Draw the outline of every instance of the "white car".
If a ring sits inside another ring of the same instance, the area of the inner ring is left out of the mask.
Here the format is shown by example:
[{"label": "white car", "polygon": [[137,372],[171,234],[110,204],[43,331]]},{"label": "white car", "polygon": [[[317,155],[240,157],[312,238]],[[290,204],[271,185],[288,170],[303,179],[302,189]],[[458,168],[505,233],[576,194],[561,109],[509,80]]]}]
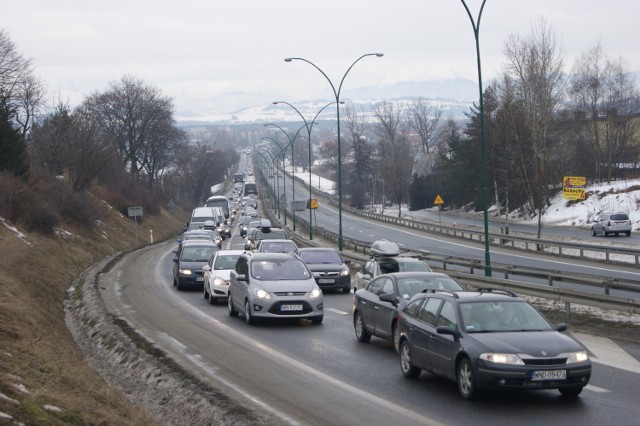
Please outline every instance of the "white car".
[{"label": "white car", "polygon": [[215,304],[218,299],[225,299],[228,297],[230,273],[234,268],[238,257],[245,251],[241,250],[220,250],[214,254],[207,264],[202,268],[204,272],[204,298],[209,300],[209,304]]}]

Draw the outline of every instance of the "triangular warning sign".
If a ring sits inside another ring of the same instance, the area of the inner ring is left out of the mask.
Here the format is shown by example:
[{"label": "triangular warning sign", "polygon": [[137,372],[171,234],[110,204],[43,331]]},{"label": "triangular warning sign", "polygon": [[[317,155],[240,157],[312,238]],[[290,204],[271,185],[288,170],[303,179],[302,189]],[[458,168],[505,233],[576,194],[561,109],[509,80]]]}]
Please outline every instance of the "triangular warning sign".
[{"label": "triangular warning sign", "polygon": [[434,202],[435,205],[440,205],[444,204],[444,202],[440,195],[438,194]]}]

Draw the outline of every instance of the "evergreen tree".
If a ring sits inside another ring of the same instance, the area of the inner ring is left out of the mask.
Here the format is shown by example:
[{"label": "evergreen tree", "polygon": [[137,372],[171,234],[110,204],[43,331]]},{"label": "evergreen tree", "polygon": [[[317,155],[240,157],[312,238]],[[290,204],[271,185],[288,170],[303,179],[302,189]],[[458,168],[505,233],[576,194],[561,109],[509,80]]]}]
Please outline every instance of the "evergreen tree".
[{"label": "evergreen tree", "polygon": [[13,123],[11,119],[12,115],[7,103],[3,98],[0,102],[0,171],[6,171],[17,177],[24,179],[28,176],[29,168],[27,157],[26,143],[20,131]]}]

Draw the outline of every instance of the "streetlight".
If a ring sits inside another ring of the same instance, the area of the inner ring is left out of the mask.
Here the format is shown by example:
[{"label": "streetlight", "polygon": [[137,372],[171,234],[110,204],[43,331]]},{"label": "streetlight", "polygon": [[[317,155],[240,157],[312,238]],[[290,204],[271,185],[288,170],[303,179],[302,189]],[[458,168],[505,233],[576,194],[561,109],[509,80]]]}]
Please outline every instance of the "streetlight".
[{"label": "streetlight", "polygon": [[[268,123],[263,126],[273,126],[277,128],[283,132],[289,141],[289,145],[291,146],[292,170],[292,202],[295,202],[295,170],[294,151],[293,151],[295,139],[297,138],[299,133],[302,129],[302,127],[298,130],[292,138],[289,135],[282,127],[274,123]],[[293,231],[296,231],[295,212],[292,204],[293,226]],[[285,208],[285,226],[286,224],[286,206]],[[284,156],[283,159],[283,173],[284,171]]]},{"label": "streetlight", "polygon": [[312,62],[306,59],[298,57],[292,57],[284,58],[285,62],[291,62],[294,60],[299,60],[308,63],[319,71],[326,79],[329,83],[333,91],[335,98],[337,117],[337,134],[338,156],[338,182],[339,212],[338,247],[339,251],[343,251],[342,218],[342,183],[341,150],[340,117],[340,95],[343,83],[347,75],[356,63],[366,57],[371,56],[382,57],[384,53],[369,53],[361,56],[351,64],[343,76],[337,90],[332,82],[325,72]]},{"label": "streetlight", "polygon": [[[312,128],[316,121],[316,120],[322,111],[329,106],[336,102],[331,102],[322,107],[318,112],[309,124],[305,118],[297,108],[290,103],[285,101],[274,101],[273,104],[276,105],[282,103],[287,105],[294,109],[303,120],[308,133],[308,163],[309,185],[309,203],[312,199],[311,172],[312,161],[311,144],[311,138]],[[309,239],[313,241],[312,213],[312,210],[309,206]],[[341,103],[345,103],[342,100]]]},{"label": "streetlight", "polygon": [[479,42],[479,35],[480,21],[486,0],[483,0],[476,22],[473,17],[465,1],[461,0],[471,22],[473,28],[476,46],[477,63],[479,84],[479,99],[480,119],[481,141],[482,177],[482,184],[484,211],[485,256],[485,276],[492,276],[490,260],[488,221],[488,204],[486,166],[485,143],[484,118],[483,97],[480,51]]},{"label": "streetlight", "polygon": [[[271,178],[272,180],[272,184],[271,193],[274,198],[274,202],[272,204],[272,208],[277,212],[278,203],[278,199],[276,193],[280,194],[279,193],[279,189],[276,184],[277,174],[276,164],[277,160],[274,153],[269,150],[265,148],[256,150],[256,152],[260,154],[264,160],[265,158],[270,162],[268,171],[272,174]],[[275,173],[275,176],[272,175]]]},{"label": "streetlight", "polygon": [[[274,154],[276,158],[282,155],[283,170],[283,174],[285,169],[285,155],[288,144],[282,147],[277,140],[269,137],[262,137],[261,140],[268,140],[274,143],[278,147],[280,151],[277,155]],[[284,179],[284,174],[283,177],[283,197],[285,200],[285,204],[284,221],[286,226],[287,222],[286,211],[286,187]],[[280,217],[281,208],[280,204],[279,187],[279,173],[276,167],[276,173],[278,176],[278,184],[277,182],[278,190],[278,219],[282,218]]]}]

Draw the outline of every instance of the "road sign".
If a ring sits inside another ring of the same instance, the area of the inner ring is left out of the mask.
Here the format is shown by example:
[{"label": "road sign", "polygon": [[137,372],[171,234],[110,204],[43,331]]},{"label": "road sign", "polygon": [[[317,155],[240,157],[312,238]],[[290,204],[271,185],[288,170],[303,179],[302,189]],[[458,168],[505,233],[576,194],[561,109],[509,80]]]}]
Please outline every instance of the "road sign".
[{"label": "road sign", "polygon": [[309,199],[307,203],[307,208],[310,209],[316,209],[318,208],[318,204],[317,199]]},{"label": "road sign", "polygon": [[291,201],[291,210],[294,211],[305,211],[307,207],[307,202],[304,200],[293,200],[295,201]]},{"label": "road sign", "polygon": [[139,206],[141,207],[128,207],[128,216],[131,217],[142,217],[143,215],[143,207]]},{"label": "road sign", "polygon": [[563,179],[563,198],[571,200],[582,200],[586,199],[586,177],[565,176]]},{"label": "road sign", "polygon": [[440,205],[444,204],[444,202],[440,195],[438,194],[434,202],[435,205]]}]

